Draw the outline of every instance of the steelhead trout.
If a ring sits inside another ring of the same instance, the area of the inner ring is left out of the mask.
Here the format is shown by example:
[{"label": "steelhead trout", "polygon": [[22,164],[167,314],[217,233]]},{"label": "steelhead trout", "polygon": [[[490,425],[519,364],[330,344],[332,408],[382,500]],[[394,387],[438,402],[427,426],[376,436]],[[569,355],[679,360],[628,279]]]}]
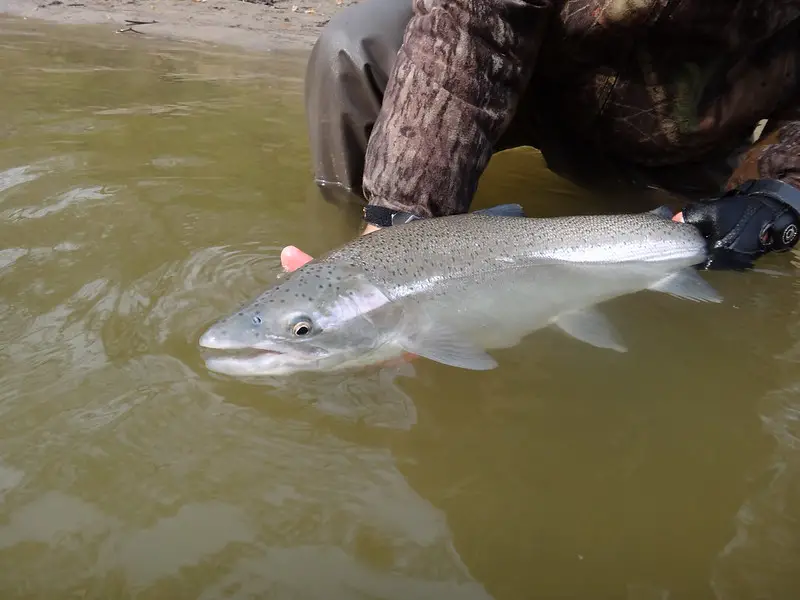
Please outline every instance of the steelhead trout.
[{"label": "steelhead trout", "polygon": [[420,220],[361,236],[296,270],[241,309],[211,326],[200,338],[199,345],[216,353],[205,358],[209,370],[235,376],[281,375],[299,371],[326,371],[380,363],[409,352],[453,367],[477,370],[493,369],[498,364],[487,350],[512,347],[536,330],[553,325],[587,344],[619,351],[627,350],[612,326],[594,306],[622,295],[651,290],[697,301],[721,302],[721,298],[693,268],[707,257],[706,241],[694,226],[672,221],[664,208],[650,212],[634,214],[533,218],[472,213]]}]

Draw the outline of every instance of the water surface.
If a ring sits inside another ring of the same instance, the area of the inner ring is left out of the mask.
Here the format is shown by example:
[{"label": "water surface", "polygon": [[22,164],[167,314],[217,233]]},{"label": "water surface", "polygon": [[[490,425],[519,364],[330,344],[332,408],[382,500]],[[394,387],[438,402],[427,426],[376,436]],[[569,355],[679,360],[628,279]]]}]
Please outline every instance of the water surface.
[{"label": "water surface", "polygon": [[[356,216],[324,203],[312,184],[302,106],[303,57],[243,53],[3,19],[0,25],[0,390],[0,592],[3,598],[382,599],[792,599],[800,597],[800,326],[793,256],[762,261],[793,276],[710,274],[707,279],[726,297],[724,305],[704,305],[647,292],[615,301],[605,309],[631,349],[626,355],[598,350],[552,331],[539,332],[514,349],[496,353],[502,368],[478,374],[417,360],[411,372],[374,369],[353,375],[294,378],[281,385],[256,385],[214,376],[204,369],[195,341],[207,325],[276,280],[280,248],[291,243],[315,254],[341,243],[355,232]],[[546,171],[535,153],[525,150],[497,155],[483,181],[476,206],[518,200],[534,215],[601,211]]]}]

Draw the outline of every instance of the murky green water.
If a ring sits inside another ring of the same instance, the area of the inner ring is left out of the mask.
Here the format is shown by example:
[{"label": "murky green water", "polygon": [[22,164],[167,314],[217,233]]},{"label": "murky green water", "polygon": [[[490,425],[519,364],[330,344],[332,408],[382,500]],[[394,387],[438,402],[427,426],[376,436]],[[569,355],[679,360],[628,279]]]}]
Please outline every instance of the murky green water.
[{"label": "murky green water", "polygon": [[[355,231],[354,217],[323,203],[311,181],[302,111],[303,57],[249,57],[127,37],[0,20],[0,512],[0,598],[290,599],[794,599],[800,597],[800,292],[788,257],[763,261],[794,276],[712,274],[709,279],[727,298],[723,306],[699,305],[648,292],[615,301],[606,310],[632,350],[625,355],[601,351],[547,330],[500,354],[501,369],[484,373],[460,371],[419,360],[415,377],[392,378],[390,371],[291,380],[279,389],[216,378],[204,370],[195,341],[205,326],[276,279],[279,249],[290,243],[316,254],[342,242]],[[548,174],[529,151],[497,156],[481,187],[479,206],[519,198],[531,213],[597,211]]]}]

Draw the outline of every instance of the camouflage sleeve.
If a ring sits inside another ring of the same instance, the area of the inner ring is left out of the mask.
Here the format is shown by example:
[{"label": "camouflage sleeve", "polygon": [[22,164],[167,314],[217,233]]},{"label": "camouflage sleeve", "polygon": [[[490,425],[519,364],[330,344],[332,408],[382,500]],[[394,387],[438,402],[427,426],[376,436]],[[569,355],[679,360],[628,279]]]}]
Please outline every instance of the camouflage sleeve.
[{"label": "camouflage sleeve", "polygon": [[741,158],[740,162],[728,182],[727,188],[730,189],[739,185],[748,180],[764,178],[781,180],[800,189],[800,106],[796,106],[770,117],[758,140]]},{"label": "camouflage sleeve", "polygon": [[414,0],[414,15],[406,30],[366,152],[363,185],[365,197],[370,204],[384,206],[428,217],[464,212],[468,209],[479,179],[489,160],[493,147],[509,123],[530,76],[546,23],[553,13],[551,0]]}]

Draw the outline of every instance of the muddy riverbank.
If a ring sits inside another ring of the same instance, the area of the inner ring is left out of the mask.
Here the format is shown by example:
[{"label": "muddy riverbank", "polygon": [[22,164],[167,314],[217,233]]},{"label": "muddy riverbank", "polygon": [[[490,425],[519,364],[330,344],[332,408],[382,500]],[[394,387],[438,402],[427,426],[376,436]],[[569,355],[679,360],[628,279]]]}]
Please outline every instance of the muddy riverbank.
[{"label": "muddy riverbank", "polygon": [[309,50],[322,29],[332,16],[358,0],[80,0],[0,0],[0,13],[20,17],[76,25],[98,25],[123,35],[166,37],[175,40],[190,40],[237,46],[253,50]]}]

